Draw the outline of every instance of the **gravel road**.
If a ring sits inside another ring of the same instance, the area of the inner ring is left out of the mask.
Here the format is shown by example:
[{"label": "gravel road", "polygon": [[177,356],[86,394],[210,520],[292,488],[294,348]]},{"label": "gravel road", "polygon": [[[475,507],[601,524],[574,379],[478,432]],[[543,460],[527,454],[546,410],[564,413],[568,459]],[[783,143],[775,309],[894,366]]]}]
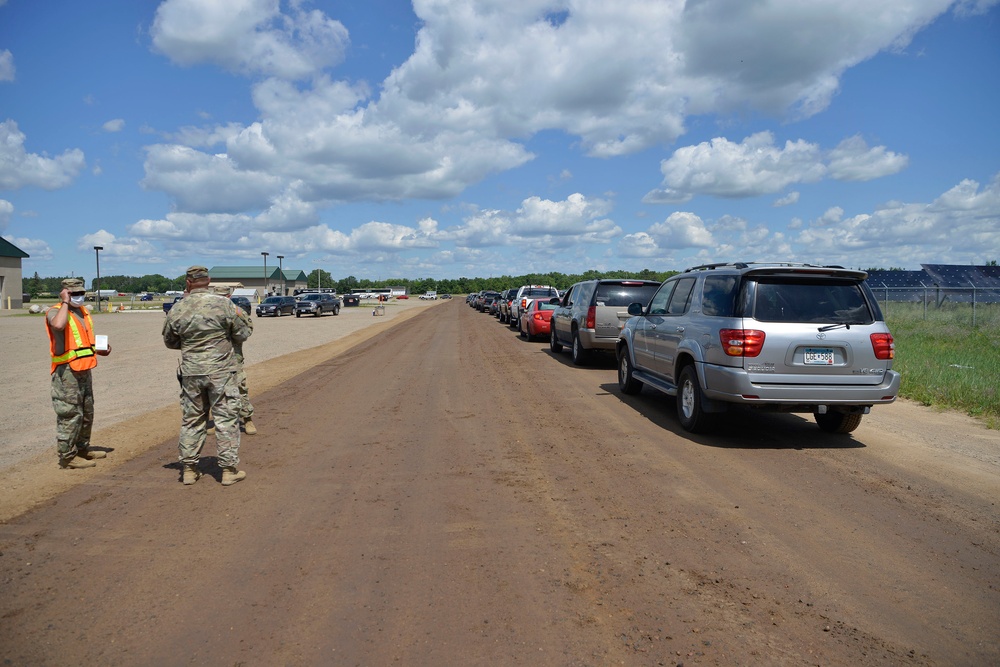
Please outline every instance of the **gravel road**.
[{"label": "gravel road", "polygon": [[[904,401],[874,409],[852,436],[825,435],[808,419],[794,415],[737,414],[720,421],[714,433],[692,436],[679,429],[671,401],[652,391],[623,397],[610,359],[581,368],[459,302],[398,312],[406,326],[365,328],[327,345],[258,363],[250,387],[279,369],[292,375],[257,392],[261,434],[243,439],[245,482],[224,489],[210,450],[202,463],[207,475],[193,487],[181,486],[176,461],[177,409],[142,412],[103,430],[115,464],[59,474],[77,481],[52,499],[0,524],[0,664],[486,665],[1000,665],[1000,434],[955,413],[939,413]],[[337,326],[335,321],[302,322],[264,321],[260,329]]]}]

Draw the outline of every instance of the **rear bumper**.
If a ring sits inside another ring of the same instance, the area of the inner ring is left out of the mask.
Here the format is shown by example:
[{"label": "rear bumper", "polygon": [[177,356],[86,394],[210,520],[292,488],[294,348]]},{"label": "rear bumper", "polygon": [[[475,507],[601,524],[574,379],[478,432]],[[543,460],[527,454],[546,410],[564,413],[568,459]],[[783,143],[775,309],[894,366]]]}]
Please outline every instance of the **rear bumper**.
[{"label": "rear bumper", "polygon": [[748,404],[783,404],[792,405],[801,404],[824,405],[870,405],[892,403],[899,393],[900,374],[892,370],[887,371],[881,383],[872,385],[790,384],[764,384],[751,382],[748,375],[743,369],[705,364],[701,366],[703,371],[703,391],[706,397],[717,400]]},{"label": "rear bumper", "polygon": [[578,335],[582,345],[586,349],[608,350],[615,351],[619,337],[617,333],[613,336],[599,336],[594,330],[593,329],[578,329]]}]

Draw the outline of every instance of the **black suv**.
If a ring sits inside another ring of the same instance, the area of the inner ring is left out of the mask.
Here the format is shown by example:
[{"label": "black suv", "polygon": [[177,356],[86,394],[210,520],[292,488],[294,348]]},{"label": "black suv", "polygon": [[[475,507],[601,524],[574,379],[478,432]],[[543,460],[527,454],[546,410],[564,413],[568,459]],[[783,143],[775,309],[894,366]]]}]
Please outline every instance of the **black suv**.
[{"label": "black suv", "polygon": [[570,287],[552,314],[550,333],[550,350],[558,354],[564,345],[571,346],[572,361],[577,365],[585,364],[593,350],[614,351],[623,325],[629,317],[628,306],[636,302],[646,304],[661,283],[656,281],[625,279],[595,279],[576,283]]},{"label": "black suv", "polygon": [[293,314],[295,307],[295,301],[294,297],[288,296],[271,296],[264,299],[256,308],[256,316],[261,317],[269,315],[279,317],[284,314]]},{"label": "black suv", "polygon": [[341,300],[332,294],[326,293],[308,293],[301,296],[295,304],[295,316],[300,317],[304,314],[309,314],[318,317],[326,313],[338,315],[340,311],[341,305]]}]

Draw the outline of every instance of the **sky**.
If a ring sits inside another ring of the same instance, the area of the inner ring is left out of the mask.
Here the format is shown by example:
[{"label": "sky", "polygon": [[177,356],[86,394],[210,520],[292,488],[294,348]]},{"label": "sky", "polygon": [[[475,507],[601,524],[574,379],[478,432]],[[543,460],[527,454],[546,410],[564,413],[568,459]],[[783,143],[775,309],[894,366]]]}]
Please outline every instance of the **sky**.
[{"label": "sky", "polygon": [[648,269],[666,272],[717,261],[777,261],[918,270],[920,263],[982,264],[1000,257],[1000,0],[365,0],[0,0],[0,235],[26,252],[23,275],[95,277],[98,244],[101,275],[181,275],[187,266],[282,265],[284,269],[328,271],[334,279],[447,278]]}]

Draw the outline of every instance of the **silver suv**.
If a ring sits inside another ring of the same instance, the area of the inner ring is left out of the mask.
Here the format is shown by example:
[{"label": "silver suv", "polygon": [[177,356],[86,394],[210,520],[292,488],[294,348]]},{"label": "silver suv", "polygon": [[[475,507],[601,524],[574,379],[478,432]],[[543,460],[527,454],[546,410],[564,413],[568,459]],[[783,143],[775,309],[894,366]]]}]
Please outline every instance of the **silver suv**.
[{"label": "silver suv", "polygon": [[586,364],[593,350],[614,351],[624,322],[630,317],[627,310],[629,305],[636,302],[646,304],[661,283],[656,281],[621,279],[595,279],[576,283],[566,292],[557,308],[553,311],[550,332],[550,350],[554,353],[559,353],[565,345],[570,346],[573,363],[577,365]]},{"label": "silver suv", "polygon": [[681,426],[692,433],[706,429],[713,413],[723,413],[731,403],[784,412],[812,413],[822,431],[845,434],[854,430],[873,404],[893,403],[899,390],[900,375],[892,369],[894,342],[866,280],[867,273],[833,266],[769,263],[708,264],[687,270],[665,281],[646,306],[636,303],[629,305],[630,317],[617,341],[618,379],[622,393],[637,394],[645,384],[676,397],[676,407]]}]

